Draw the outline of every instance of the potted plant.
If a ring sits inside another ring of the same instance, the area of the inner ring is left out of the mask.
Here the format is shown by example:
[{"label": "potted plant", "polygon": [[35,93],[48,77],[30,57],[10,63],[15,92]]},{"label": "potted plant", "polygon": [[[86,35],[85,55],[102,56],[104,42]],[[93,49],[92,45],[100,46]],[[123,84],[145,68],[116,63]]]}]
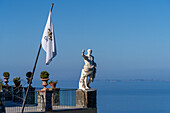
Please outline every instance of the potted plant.
[{"label": "potted plant", "polygon": [[42,71],[40,75],[40,77],[43,83],[41,84],[45,87],[41,90],[44,91],[46,91],[47,90],[46,86],[49,84],[47,83],[49,79],[49,73],[46,71]]},{"label": "potted plant", "polygon": [[27,78],[30,78],[32,74],[32,72],[27,72],[26,74]]},{"label": "potted plant", "polygon": [[17,77],[13,79],[13,81],[16,87],[20,86],[21,80],[20,82],[20,77]]},{"label": "potted plant", "polygon": [[8,83],[9,76],[10,76],[9,72],[5,72],[3,73],[4,79],[5,84],[6,82],[5,86],[10,86],[6,83]]},{"label": "potted plant", "polygon": [[57,83],[58,83],[57,79],[55,82],[51,80],[49,83],[51,87],[51,89],[55,89]]},{"label": "potted plant", "polygon": [[[28,85],[31,79],[32,73],[33,72],[27,72],[26,75],[27,79],[26,77],[27,81]],[[32,80],[31,83],[29,84],[32,84]]]}]

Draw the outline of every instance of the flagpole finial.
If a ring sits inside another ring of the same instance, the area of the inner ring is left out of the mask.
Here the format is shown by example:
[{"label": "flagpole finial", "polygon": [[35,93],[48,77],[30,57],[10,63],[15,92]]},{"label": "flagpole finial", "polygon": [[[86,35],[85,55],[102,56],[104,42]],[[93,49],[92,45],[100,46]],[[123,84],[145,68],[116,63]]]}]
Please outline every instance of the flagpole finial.
[{"label": "flagpole finial", "polygon": [[50,9],[51,13],[53,8],[54,3],[52,3],[51,10]]}]

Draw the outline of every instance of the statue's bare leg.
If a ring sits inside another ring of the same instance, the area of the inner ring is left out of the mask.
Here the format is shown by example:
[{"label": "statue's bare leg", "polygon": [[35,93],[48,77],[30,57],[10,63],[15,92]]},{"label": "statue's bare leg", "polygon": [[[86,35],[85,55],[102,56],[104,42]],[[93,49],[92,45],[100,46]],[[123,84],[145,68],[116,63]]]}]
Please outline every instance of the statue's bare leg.
[{"label": "statue's bare leg", "polygon": [[84,81],[85,89],[89,89],[87,86],[87,76],[85,76]]},{"label": "statue's bare leg", "polygon": [[91,82],[93,78],[90,76],[89,75],[89,80],[87,86],[89,88],[91,88],[89,85]]}]

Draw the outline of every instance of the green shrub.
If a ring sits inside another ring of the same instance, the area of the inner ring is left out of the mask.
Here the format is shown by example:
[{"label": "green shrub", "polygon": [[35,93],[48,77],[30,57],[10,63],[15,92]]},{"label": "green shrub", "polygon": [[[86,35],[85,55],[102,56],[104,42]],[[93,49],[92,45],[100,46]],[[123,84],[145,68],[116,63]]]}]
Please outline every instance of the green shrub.
[{"label": "green shrub", "polygon": [[49,78],[49,73],[46,71],[42,71],[40,75],[41,80],[42,79],[47,78]]},{"label": "green shrub", "polygon": [[17,77],[13,79],[13,82],[16,83],[20,82],[20,77]]},{"label": "green shrub", "polygon": [[9,77],[10,76],[9,72],[4,72],[3,75],[5,77]]},{"label": "green shrub", "polygon": [[27,72],[26,75],[29,79],[30,78],[32,74],[32,72]]}]

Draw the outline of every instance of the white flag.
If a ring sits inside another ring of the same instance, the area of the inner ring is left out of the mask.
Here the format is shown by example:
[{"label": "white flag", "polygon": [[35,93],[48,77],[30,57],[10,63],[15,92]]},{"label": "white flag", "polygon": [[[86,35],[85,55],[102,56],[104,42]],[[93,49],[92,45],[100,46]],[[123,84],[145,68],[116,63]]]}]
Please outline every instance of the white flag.
[{"label": "white flag", "polygon": [[51,11],[50,11],[46,25],[44,31],[41,42],[42,46],[46,53],[46,64],[47,66],[56,55],[56,47],[54,33],[52,21],[51,16]]}]

